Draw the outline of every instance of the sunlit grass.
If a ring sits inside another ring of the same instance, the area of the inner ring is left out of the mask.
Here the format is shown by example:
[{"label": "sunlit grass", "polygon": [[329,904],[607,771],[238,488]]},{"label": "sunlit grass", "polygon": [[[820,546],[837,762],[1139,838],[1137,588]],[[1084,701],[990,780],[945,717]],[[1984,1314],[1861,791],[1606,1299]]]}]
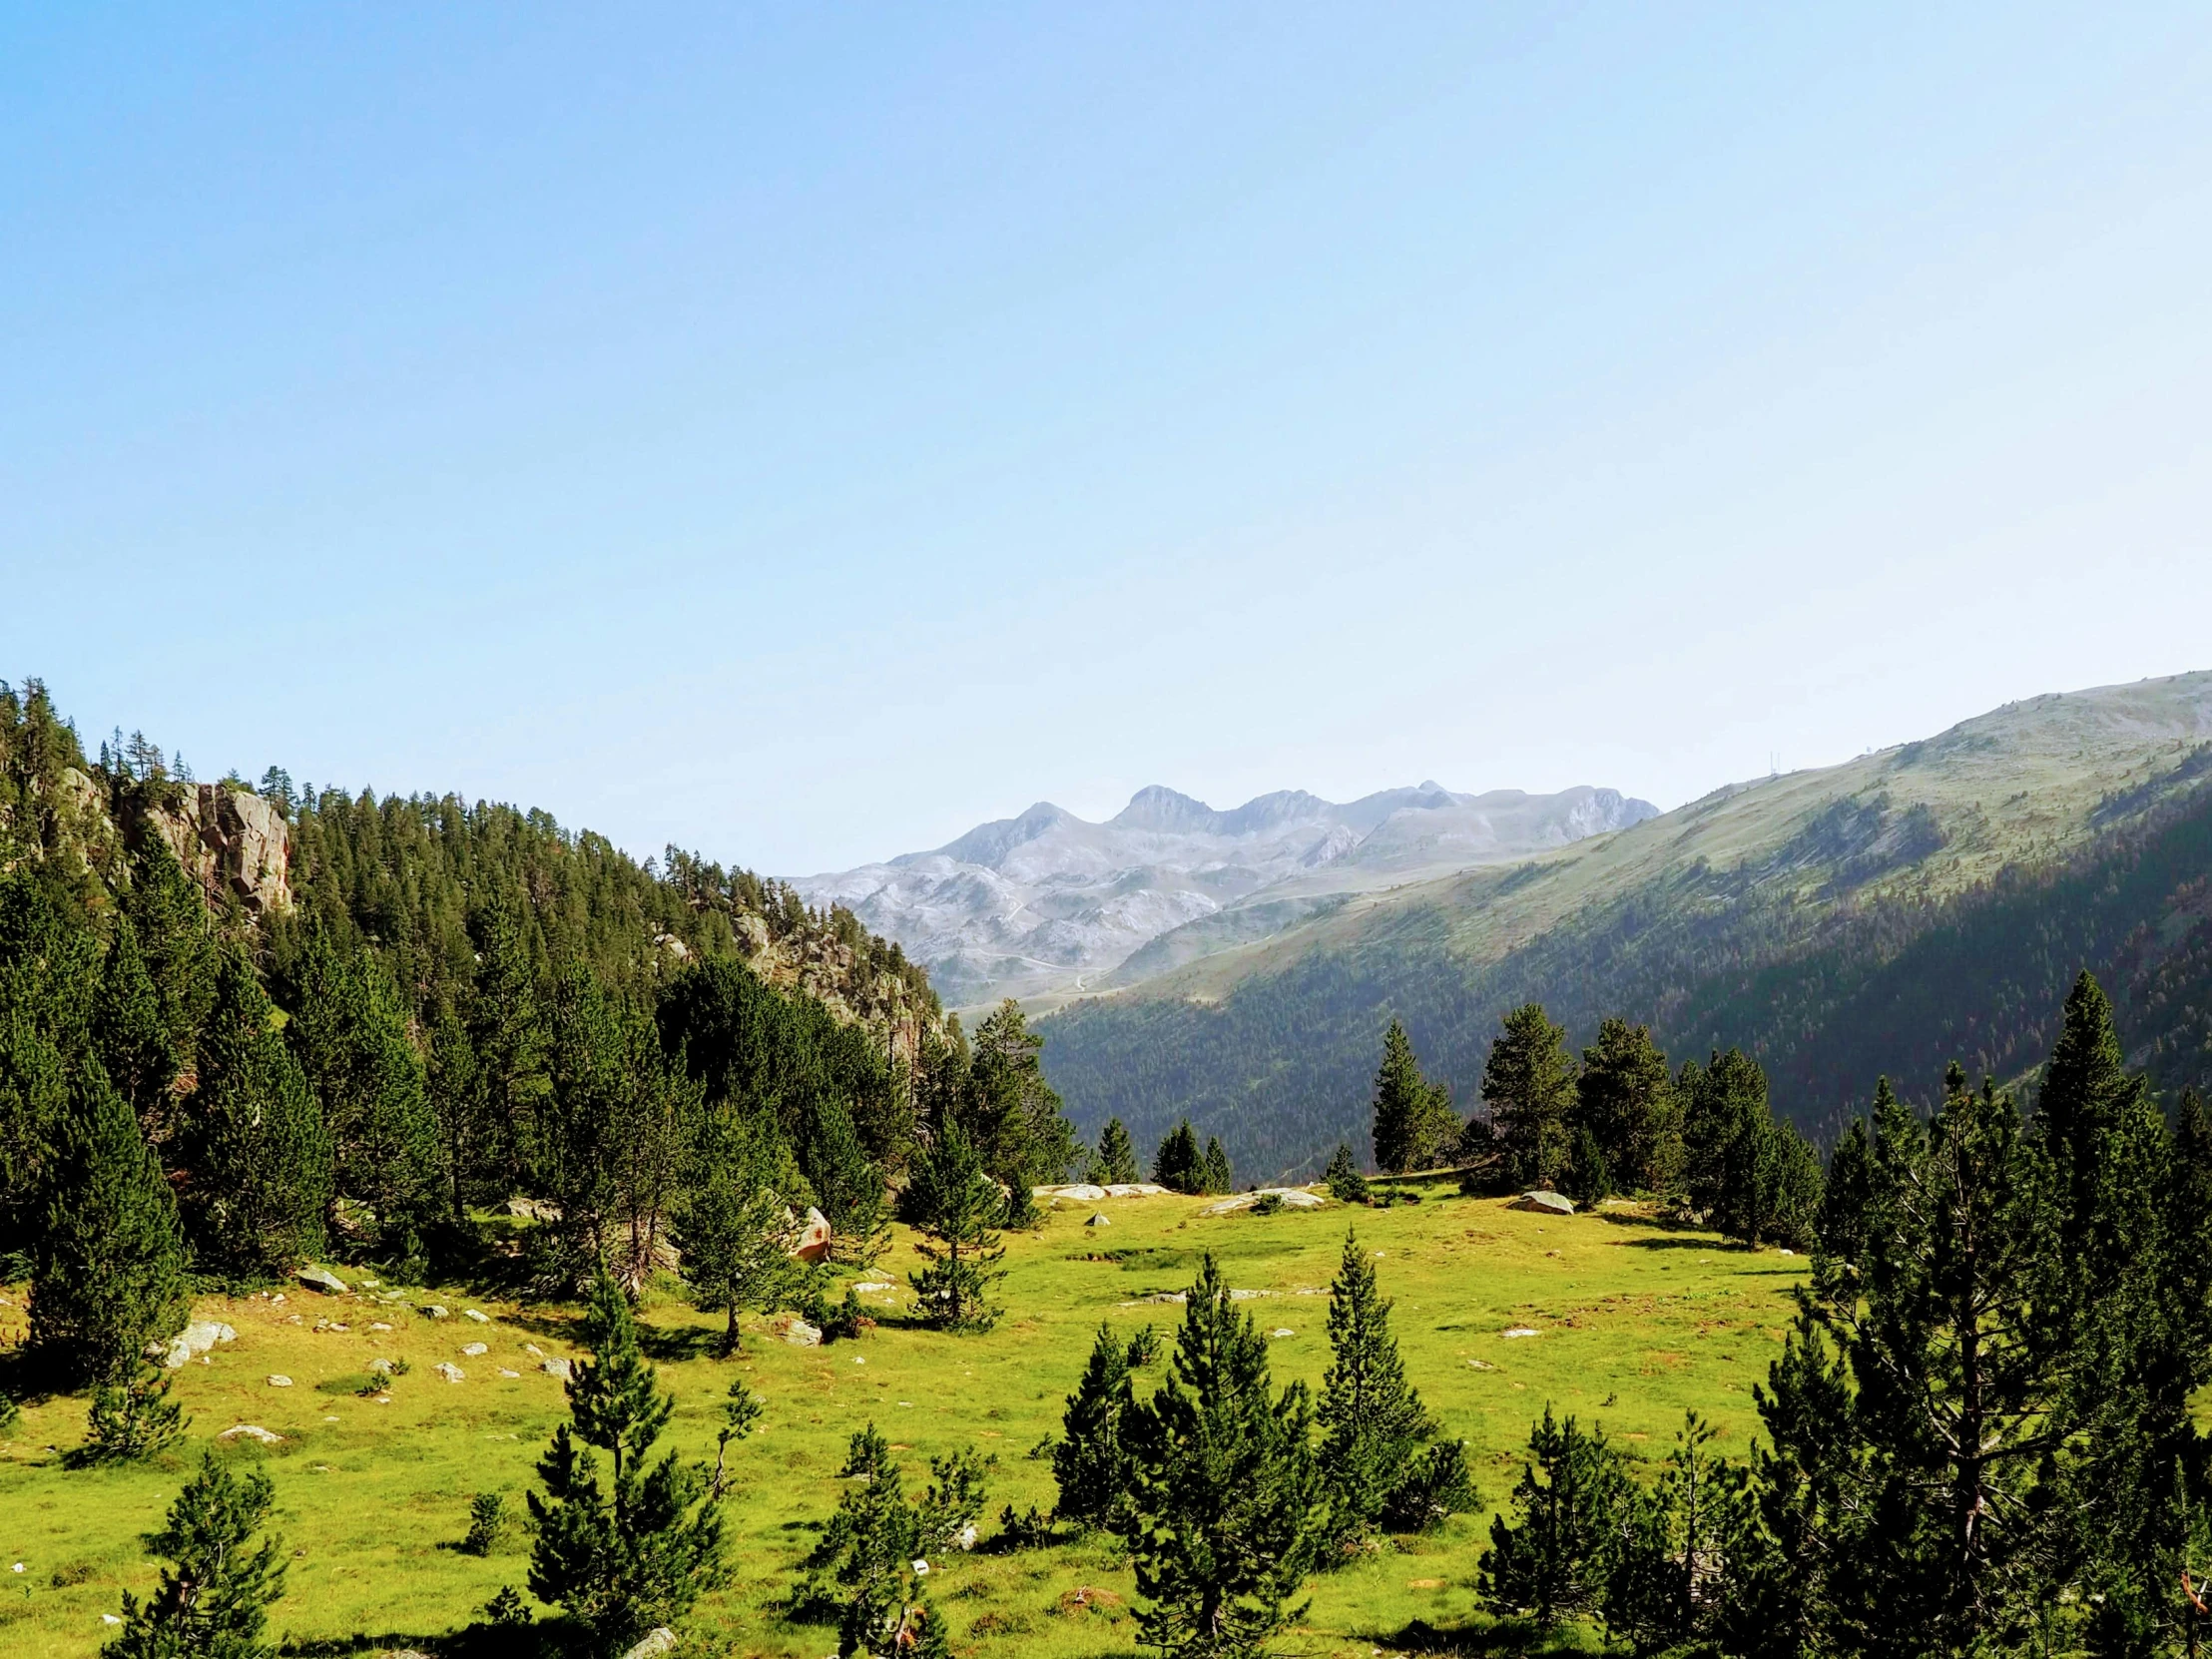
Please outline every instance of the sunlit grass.
[{"label": "sunlit grass", "polygon": [[[895,1323],[902,1296],[874,1295],[888,1322],[857,1342],[792,1349],[754,1324],[738,1361],[706,1358],[713,1322],[664,1298],[647,1313],[665,1382],[681,1398],[673,1439],[688,1455],[711,1456],[718,1401],[736,1374],[766,1399],[764,1430],[733,1453],[740,1481],[728,1508],[734,1581],[701,1614],[743,1653],[822,1656],[834,1650],[833,1629],[788,1622],[781,1607],[818,1524],[833,1507],[846,1435],[872,1417],[900,1449],[917,1492],[930,1455],[970,1441],[998,1457],[983,1552],[946,1564],[932,1581],[963,1652],[1076,1656],[1131,1651],[1131,1576],[1103,1539],[1014,1554],[987,1553],[999,1504],[1051,1506],[1049,1466],[1024,1455],[1057,1424],[1101,1317],[1125,1333],[1149,1321],[1170,1337],[1182,1310],[1141,1300],[1185,1287],[1203,1250],[1216,1252],[1233,1287],[1266,1292],[1249,1309],[1273,1342],[1278,1381],[1320,1382],[1327,1359],[1325,1296],[1349,1221],[1378,1262],[1411,1376],[1449,1432],[1466,1439],[1487,1501],[1504,1500],[1529,1420],[1546,1402],[1602,1422],[1629,1449],[1662,1450],[1690,1405],[1709,1415],[1739,1454],[1757,1423],[1750,1390],[1778,1350],[1803,1262],[1658,1227],[1629,1214],[1551,1218],[1431,1188],[1424,1203],[1375,1210],[1200,1217],[1204,1201],[1162,1197],[1063,1208],[1037,1234],[1009,1239],[1006,1320],[984,1338],[942,1337]],[[485,1299],[449,1285],[388,1308],[365,1295],[210,1300],[200,1313],[235,1325],[239,1340],[181,1373],[177,1389],[195,1418],[189,1444],[154,1466],[67,1470],[60,1456],[82,1437],[82,1397],[34,1403],[0,1459],[0,1652],[73,1659],[98,1648],[124,1589],[146,1590],[156,1575],[140,1544],[208,1440],[241,1421],[282,1433],[279,1446],[231,1441],[224,1455],[266,1464],[277,1483],[277,1522],[291,1557],[289,1590],[273,1623],[291,1642],[329,1642],[362,1632],[404,1647],[466,1624],[500,1585],[525,1581],[528,1543],[519,1525],[488,1559],[459,1552],[473,1493],[500,1489],[515,1512],[564,1399],[538,1358],[577,1353],[573,1314]],[[1419,1625],[1446,1630],[1476,1621],[1473,1587],[1486,1513],[1316,1580],[1299,1652],[1366,1656]],[[377,1357],[410,1363],[385,1403],[354,1393]],[[902,1229],[876,1278],[902,1283],[911,1255]],[[16,1287],[0,1316],[20,1338],[23,1296]],[[431,1374],[441,1360],[467,1371],[458,1384]],[[433,1300],[453,1311],[441,1322],[418,1311]],[[460,1317],[471,1306],[493,1317],[482,1327]]]}]

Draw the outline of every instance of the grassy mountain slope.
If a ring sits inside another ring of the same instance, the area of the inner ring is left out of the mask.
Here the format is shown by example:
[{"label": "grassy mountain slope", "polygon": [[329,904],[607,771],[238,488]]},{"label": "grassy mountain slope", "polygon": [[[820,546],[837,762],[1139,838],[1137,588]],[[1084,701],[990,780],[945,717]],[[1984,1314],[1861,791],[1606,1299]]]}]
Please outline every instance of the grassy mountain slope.
[{"label": "grassy mountain slope", "polygon": [[1047,1066],[1083,1126],[1117,1113],[1144,1139],[1185,1113],[1225,1140],[1245,1177],[1314,1168],[1340,1137],[1364,1146],[1368,1085],[1384,1022],[1403,1018],[1425,1063],[1471,1105],[1489,1039],[1503,1010],[1535,996],[1585,1040],[1605,1012],[1649,1021],[1676,1053],[1741,1043],[1771,1069],[1778,1108],[1815,1130],[1828,1126],[1887,1069],[1911,1092],[1925,1091],[1950,1055],[2010,1077],[2035,1065],[2066,980],[2085,962],[2112,981],[2127,1038],[2165,1082],[2200,1081],[2208,1066],[2197,1024],[2212,995],[2203,881],[2211,874],[2212,675],[2200,674],[2012,704],[1931,739],[1832,768],[1731,787],[1646,824],[1513,866],[1358,897],[1282,936],[1194,963],[1125,994],[1081,1002],[1045,1021]]}]

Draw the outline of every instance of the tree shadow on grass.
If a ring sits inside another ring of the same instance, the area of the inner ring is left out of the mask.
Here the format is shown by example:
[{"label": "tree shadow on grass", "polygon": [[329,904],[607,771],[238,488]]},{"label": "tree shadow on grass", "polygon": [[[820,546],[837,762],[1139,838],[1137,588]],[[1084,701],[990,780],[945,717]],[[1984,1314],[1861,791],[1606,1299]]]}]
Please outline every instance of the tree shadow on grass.
[{"label": "tree shadow on grass", "polygon": [[1528,1621],[1517,1619],[1492,1620],[1471,1626],[1439,1627],[1419,1618],[1393,1631],[1371,1630],[1355,1632],[1356,1638],[1388,1652],[1407,1655],[1448,1656],[1452,1659],[1487,1659],[1536,1654],[1580,1654],[1590,1650],[1565,1627],[1546,1633]]},{"label": "tree shadow on grass", "polygon": [[1742,1255],[1756,1254],[1756,1247],[1731,1241],[1717,1240],[1708,1235],[1695,1237],[1643,1238],[1619,1241],[1624,1247],[1651,1250],[1693,1250],[1701,1252]]}]

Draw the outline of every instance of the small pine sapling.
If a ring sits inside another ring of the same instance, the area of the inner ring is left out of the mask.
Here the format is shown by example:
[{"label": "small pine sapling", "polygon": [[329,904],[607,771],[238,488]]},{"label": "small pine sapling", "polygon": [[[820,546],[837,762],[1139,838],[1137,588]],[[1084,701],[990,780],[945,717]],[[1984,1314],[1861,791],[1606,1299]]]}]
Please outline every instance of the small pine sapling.
[{"label": "small pine sapling", "polygon": [[507,1511],[503,1494],[495,1491],[478,1492],[472,1500],[469,1527],[461,1547],[464,1552],[479,1556],[488,1556],[496,1546],[506,1527]]},{"label": "small pine sapling", "polygon": [[159,1365],[141,1361],[127,1377],[103,1382],[96,1390],[89,1409],[87,1438],[74,1459],[83,1464],[146,1459],[174,1444],[189,1424],[181,1402],[170,1398],[173,1380]]},{"label": "small pine sapling", "polygon": [[256,1473],[242,1479],[220,1463],[212,1449],[169,1509],[163,1529],[148,1539],[152,1552],[168,1560],[154,1593],[144,1601],[125,1593],[120,1634],[102,1650],[104,1659],[173,1659],[186,1655],[222,1656],[226,1659],[258,1659],[270,1650],[260,1641],[270,1606],[283,1594],[284,1569],[279,1540],[269,1538],[249,1548],[273,1504],[274,1488],[267,1475]]},{"label": "small pine sapling", "polygon": [[1369,1183],[1357,1165],[1349,1145],[1341,1142],[1325,1173],[1325,1181],[1333,1198],[1345,1204],[1366,1204],[1369,1199]]}]

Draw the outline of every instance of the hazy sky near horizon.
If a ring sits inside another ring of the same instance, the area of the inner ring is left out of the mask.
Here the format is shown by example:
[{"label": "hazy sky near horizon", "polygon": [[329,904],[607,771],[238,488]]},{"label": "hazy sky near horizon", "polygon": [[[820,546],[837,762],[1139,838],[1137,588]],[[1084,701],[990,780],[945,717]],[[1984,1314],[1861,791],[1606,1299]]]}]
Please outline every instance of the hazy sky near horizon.
[{"label": "hazy sky near horizon", "polygon": [[671,840],[773,873],[809,873],[932,844],[1043,798],[1095,818],[1157,781],[1226,806],[1279,787],[1345,798],[1430,776],[1460,790],[1607,784],[1671,807],[1729,779],[1847,759],[2025,695],[2212,666],[2212,13],[2201,7],[557,6],[0,7],[0,677],[42,676],[88,736],[139,726],[196,768],[539,804],[644,855]]}]

